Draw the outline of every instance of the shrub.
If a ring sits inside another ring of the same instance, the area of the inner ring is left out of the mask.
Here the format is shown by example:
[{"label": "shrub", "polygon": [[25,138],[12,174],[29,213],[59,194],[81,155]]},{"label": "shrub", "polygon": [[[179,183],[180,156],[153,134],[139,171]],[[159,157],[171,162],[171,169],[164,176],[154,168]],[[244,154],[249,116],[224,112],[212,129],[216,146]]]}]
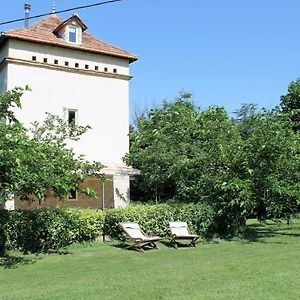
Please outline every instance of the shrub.
[{"label": "shrub", "polygon": [[22,211],[20,210],[9,212],[8,220],[6,225],[7,243],[7,247],[11,249],[19,249],[25,252],[31,252],[46,251],[50,249],[57,249],[68,245],[75,242],[90,241],[94,239],[101,234],[104,222],[104,214],[102,210],[84,209],[73,208],[65,209],[61,209],[57,208],[53,209],[37,209],[29,211]]},{"label": "shrub", "polygon": [[3,256],[5,253],[6,235],[5,226],[7,218],[7,211],[3,209],[0,208],[0,256]]},{"label": "shrub", "polygon": [[207,205],[194,204],[178,205],[158,204],[160,205],[131,205],[124,208],[110,209],[106,210],[104,232],[112,238],[119,240],[124,240],[125,237],[118,225],[121,222],[128,221],[137,222],[148,235],[158,235],[165,238],[170,236],[169,226],[168,222],[176,220],[186,221],[189,225],[191,230],[196,233],[205,236],[210,229],[214,218],[213,210]]},{"label": "shrub", "polygon": [[178,220],[187,221],[190,231],[196,233],[201,236],[205,237],[211,233],[212,227],[215,217],[214,211],[212,207],[206,204],[200,204],[202,203],[194,204],[185,204],[177,206],[175,212],[175,219]]}]

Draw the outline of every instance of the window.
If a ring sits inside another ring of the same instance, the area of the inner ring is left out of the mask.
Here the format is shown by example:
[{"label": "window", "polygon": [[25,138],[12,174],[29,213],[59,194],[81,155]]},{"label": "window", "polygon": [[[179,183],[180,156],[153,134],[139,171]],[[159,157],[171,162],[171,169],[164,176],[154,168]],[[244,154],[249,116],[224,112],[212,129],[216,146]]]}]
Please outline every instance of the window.
[{"label": "window", "polygon": [[89,65],[86,64],[85,67],[85,69],[89,69]]},{"label": "window", "polygon": [[32,56],[32,61],[36,61],[36,56]]},{"label": "window", "polygon": [[117,69],[115,67],[113,70],[113,73],[117,73]]},{"label": "window", "polygon": [[108,68],[106,66],[104,69],[105,72],[108,72]]},{"label": "window", "polygon": [[95,71],[98,71],[99,69],[99,67],[97,66],[95,66]]},{"label": "window", "polygon": [[77,43],[77,28],[73,26],[69,26],[69,42],[76,43]]},{"label": "window", "polygon": [[69,125],[73,124],[76,125],[77,123],[77,119],[78,111],[75,109],[68,109],[67,120]]},{"label": "window", "polygon": [[54,61],[54,64],[58,64],[58,60],[56,58]]},{"label": "window", "polygon": [[43,60],[44,63],[47,63],[48,61],[47,57],[46,59],[45,57]]},{"label": "window", "polygon": [[73,189],[71,189],[69,193],[68,201],[69,200],[77,200],[77,191]]},{"label": "window", "polygon": [[79,63],[75,63],[75,67],[78,68],[79,68]]},{"label": "window", "polygon": [[69,62],[67,61],[65,61],[65,66],[69,66]]}]

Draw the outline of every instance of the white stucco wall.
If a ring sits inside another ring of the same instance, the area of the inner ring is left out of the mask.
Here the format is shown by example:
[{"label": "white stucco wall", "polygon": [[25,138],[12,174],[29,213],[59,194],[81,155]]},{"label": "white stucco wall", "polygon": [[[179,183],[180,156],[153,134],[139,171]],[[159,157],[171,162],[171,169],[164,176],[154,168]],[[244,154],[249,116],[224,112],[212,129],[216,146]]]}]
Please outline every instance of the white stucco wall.
[{"label": "white stucco wall", "polygon": [[[6,84],[7,78],[6,74],[7,74],[5,65],[0,66],[0,92],[6,91]],[[8,56],[8,42],[1,47],[0,54],[0,64],[2,63],[4,59]]]},{"label": "white stucco wall", "polygon": [[4,43],[6,44],[2,45],[0,52],[0,62],[1,64],[2,60],[8,56],[8,43]]},{"label": "white stucco wall", "polygon": [[59,66],[65,66],[65,61],[69,62],[69,67],[74,67],[75,63],[79,63],[79,68],[84,69],[86,64],[88,64],[90,70],[94,70],[96,65],[99,67],[99,71],[103,71],[106,67],[108,73],[113,73],[113,68],[117,69],[118,74],[129,75],[129,64],[128,60],[124,59],[86,52],[71,49],[39,44],[35,44],[22,41],[14,40],[9,40],[9,49],[8,56],[12,58],[21,58],[25,60],[32,61],[32,56],[36,56],[37,62],[43,62],[43,58],[47,58],[49,64],[54,64],[54,60],[57,59]]},{"label": "white stucco wall", "polygon": [[60,71],[21,65],[13,64],[8,64],[7,89],[11,89],[17,86],[23,87],[27,85],[31,87],[32,91],[25,93],[22,100],[22,110],[17,111],[16,116],[28,127],[33,120],[42,121],[45,116],[45,112],[47,112],[64,117],[64,108],[74,109],[78,110],[78,125],[89,125],[93,128],[86,133],[80,141],[75,144],[76,151],[80,154],[85,154],[88,160],[121,162],[121,158],[128,150],[128,128],[129,124],[128,115],[128,81],[119,79],[106,78],[97,76]]},{"label": "white stucco wall", "polygon": [[129,193],[130,195],[129,186],[129,175],[117,174],[113,176],[114,190],[115,207],[123,207],[129,204],[129,198],[130,200]]},{"label": "white stucco wall", "polygon": [[6,91],[7,83],[7,72],[6,67],[4,67],[0,69],[0,92],[2,92]]}]

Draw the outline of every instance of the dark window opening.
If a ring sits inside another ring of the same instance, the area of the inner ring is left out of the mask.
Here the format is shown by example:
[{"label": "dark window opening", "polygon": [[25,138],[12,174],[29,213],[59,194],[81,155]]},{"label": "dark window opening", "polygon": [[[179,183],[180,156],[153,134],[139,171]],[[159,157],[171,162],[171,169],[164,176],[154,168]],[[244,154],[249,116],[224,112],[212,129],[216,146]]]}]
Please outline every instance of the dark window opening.
[{"label": "dark window opening", "polygon": [[95,71],[98,71],[99,69],[99,67],[97,66],[95,66]]},{"label": "dark window opening", "polygon": [[108,68],[106,66],[104,69],[105,72],[108,72]]},{"label": "dark window opening", "polygon": [[69,195],[69,200],[76,200],[77,198],[77,194],[76,190],[72,189],[71,188]]},{"label": "dark window opening", "polygon": [[78,68],[79,67],[79,63],[75,63],[75,67]]},{"label": "dark window opening", "polygon": [[58,64],[58,60],[56,58],[54,61],[54,64]]},{"label": "dark window opening", "polygon": [[113,69],[113,73],[117,73],[117,69]]},{"label": "dark window opening", "polygon": [[32,61],[36,61],[36,56],[32,56]]},{"label": "dark window opening", "polygon": [[67,61],[65,61],[65,66],[69,66],[69,62]]},{"label": "dark window opening", "polygon": [[76,111],[74,110],[69,110],[68,113],[68,124],[76,124]]},{"label": "dark window opening", "polygon": [[89,69],[89,65],[86,64],[85,67],[85,69]]},{"label": "dark window opening", "polygon": [[45,57],[43,60],[44,63],[47,63],[48,61],[47,57],[46,59]]}]

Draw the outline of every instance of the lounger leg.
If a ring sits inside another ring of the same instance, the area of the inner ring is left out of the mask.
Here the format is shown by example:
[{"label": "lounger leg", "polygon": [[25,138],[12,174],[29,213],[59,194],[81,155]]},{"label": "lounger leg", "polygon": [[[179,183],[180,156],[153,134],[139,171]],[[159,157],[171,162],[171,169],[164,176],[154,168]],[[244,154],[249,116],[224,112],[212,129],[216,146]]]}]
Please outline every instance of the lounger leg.
[{"label": "lounger leg", "polygon": [[144,250],[140,245],[136,244],[133,244],[126,247],[126,249],[127,249],[130,250],[128,249],[136,250],[140,252],[144,252]]},{"label": "lounger leg", "polygon": [[194,237],[189,245],[190,246],[196,247],[195,241],[196,242],[198,238],[197,236],[195,239]]},{"label": "lounger leg", "polygon": [[178,249],[178,246],[174,237],[172,237],[170,244],[176,249]]}]

